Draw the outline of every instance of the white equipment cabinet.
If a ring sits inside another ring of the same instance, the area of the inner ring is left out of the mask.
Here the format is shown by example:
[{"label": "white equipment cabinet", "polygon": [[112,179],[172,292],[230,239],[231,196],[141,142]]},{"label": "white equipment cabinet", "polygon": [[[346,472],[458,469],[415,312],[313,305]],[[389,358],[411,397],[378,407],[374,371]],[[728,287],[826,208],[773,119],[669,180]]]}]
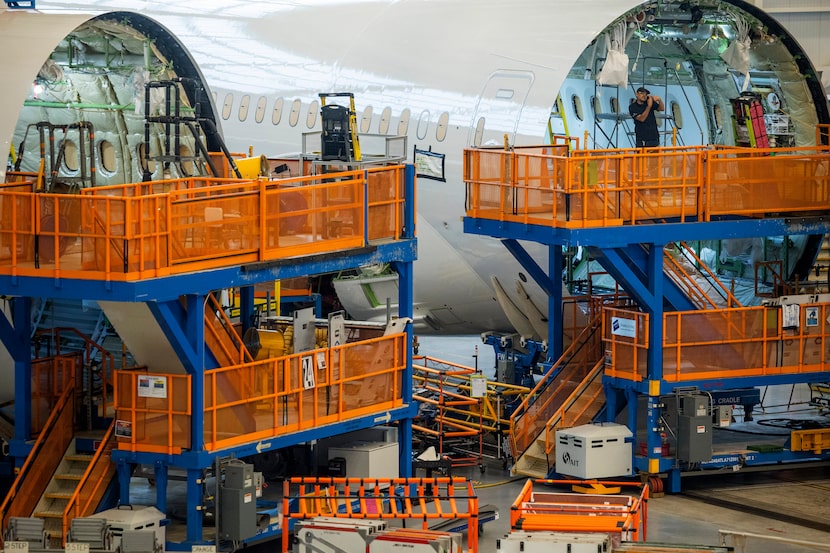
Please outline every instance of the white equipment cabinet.
[{"label": "white equipment cabinet", "polygon": [[556,431],[556,444],[555,448],[556,458],[555,471],[560,474],[587,479],[628,476],[632,474],[633,451],[632,446],[632,433],[626,426],[613,423],[602,423],[598,424],[589,424]]},{"label": "white equipment cabinet", "polygon": [[330,447],[328,451],[328,459],[343,458],[346,463],[346,476],[350,478],[399,478],[399,458],[397,442],[354,442],[353,444]]}]

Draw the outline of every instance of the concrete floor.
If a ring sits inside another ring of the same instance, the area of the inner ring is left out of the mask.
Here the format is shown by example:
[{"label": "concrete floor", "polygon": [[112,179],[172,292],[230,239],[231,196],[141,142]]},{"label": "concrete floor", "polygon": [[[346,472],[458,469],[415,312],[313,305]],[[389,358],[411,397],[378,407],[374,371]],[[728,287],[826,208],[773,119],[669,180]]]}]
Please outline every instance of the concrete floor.
[{"label": "concrete floor", "polygon": [[[724,544],[719,530],[747,533],[753,536],[744,539],[729,537],[724,543],[734,546],[736,552],[769,553],[798,553],[830,550],[830,532],[791,522],[782,521],[780,515],[762,516],[706,503],[682,493],[651,498],[648,505],[647,541],[715,546]],[[781,507],[781,512],[799,511],[814,512],[816,520],[830,524],[830,468],[815,468],[808,474],[788,469],[786,477],[767,477],[725,472],[720,475],[692,478],[697,493],[728,496],[735,502],[750,505],[767,504]],[[510,531],[510,505],[515,501],[526,479],[511,477],[498,460],[486,460],[483,474],[477,466],[453,468],[452,475],[468,478],[474,482],[480,505],[492,504],[498,507],[499,518],[485,525],[479,541],[479,552],[496,552],[496,542]],[[422,354],[472,366],[477,360],[485,375],[489,376],[495,360],[492,348],[482,345],[478,337],[447,338],[420,337]],[[169,530],[169,540],[178,541],[183,540],[184,483],[171,481],[168,494],[169,515],[174,521]],[[156,490],[145,478],[134,478],[131,487],[133,504],[154,505]],[[253,553],[273,553],[279,550],[279,542],[270,542],[250,547]],[[271,493],[282,489],[281,483],[273,483],[269,489]],[[205,528],[205,538],[209,539],[210,530]],[[795,542],[812,542],[813,546]]]}]

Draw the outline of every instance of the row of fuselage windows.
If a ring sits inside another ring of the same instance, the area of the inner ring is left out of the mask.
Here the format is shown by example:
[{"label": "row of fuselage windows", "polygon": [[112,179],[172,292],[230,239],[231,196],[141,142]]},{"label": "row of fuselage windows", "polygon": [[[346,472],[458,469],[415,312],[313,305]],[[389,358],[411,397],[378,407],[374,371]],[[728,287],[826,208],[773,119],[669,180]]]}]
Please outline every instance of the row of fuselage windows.
[{"label": "row of fuselage windows", "polygon": [[[276,98],[271,113],[271,123],[278,126],[286,116],[289,126],[295,127],[299,124],[302,107],[301,99],[295,99],[287,105],[284,98]],[[98,158],[101,169],[106,173],[114,174],[117,169],[114,145],[103,139],[98,145]],[[64,169],[71,173],[79,171],[79,159],[76,145],[72,141],[68,141],[64,159]],[[320,110],[319,102],[315,100],[308,105],[305,115],[305,126],[309,129],[315,128]],[[429,110],[423,110],[419,115],[416,132],[419,140],[426,139],[431,117]],[[365,107],[360,115],[359,132],[364,133],[370,132],[374,111],[371,105]],[[378,134],[388,134],[391,126],[391,107],[386,106],[381,112],[377,130]],[[439,115],[435,138],[440,142],[446,138],[450,114],[446,111]],[[237,113],[240,122],[246,121],[251,113],[251,95],[244,95],[241,99]],[[396,130],[397,135],[407,135],[412,112],[406,107],[401,113]],[[256,123],[264,122],[268,100],[263,95],[256,103],[254,117]],[[233,93],[228,93],[225,97],[221,114],[222,118],[227,120],[232,116],[234,101]],[[584,111],[581,98],[574,94],[570,99],[573,112],[580,121],[584,121]],[[682,128],[683,123],[681,110],[677,102],[670,101],[669,110],[678,129]],[[617,98],[610,98],[610,108],[612,113],[620,113],[620,108]],[[593,114],[602,113],[599,98],[592,97]],[[484,119],[480,118],[477,127],[483,127]],[[154,170],[151,163],[150,171]],[[144,158],[139,154],[139,160]]]},{"label": "row of fuselage windows", "polygon": [[[308,104],[304,114],[302,101],[298,98],[288,102],[281,97],[275,100],[271,110],[271,123],[276,126],[281,124],[286,117],[289,126],[297,127],[304,115],[306,129],[313,129],[317,123],[321,105],[315,100]],[[253,108],[255,122],[259,124],[265,121],[268,105],[268,98],[262,95],[257,101],[255,106],[251,106],[251,95],[243,95],[240,100],[236,113],[240,122],[247,122]],[[358,133],[370,133],[374,112],[374,106],[368,105],[359,114]],[[429,127],[431,115],[430,110],[423,110],[418,117],[416,137],[421,140],[425,139]],[[389,134],[392,120],[391,107],[386,106],[381,112],[377,130],[377,134]],[[449,113],[445,111],[439,116],[436,129],[436,140],[440,142],[445,140],[449,121]],[[228,120],[233,116],[235,100],[233,93],[227,93],[222,104],[221,119]],[[396,131],[396,135],[404,135],[408,133],[411,116],[411,110],[406,108],[401,112]],[[682,113],[678,102],[670,101],[668,110],[677,128],[681,129],[683,125]],[[576,95],[571,95],[571,106],[576,117],[581,121],[585,120],[584,109],[581,98]],[[591,97],[591,106],[595,115],[605,112],[598,97]],[[612,97],[609,101],[610,113],[621,113],[618,98]],[[484,124],[482,119],[478,124]]]},{"label": "row of fuselage windows", "polygon": [[[316,100],[309,103],[304,111],[301,99],[288,100],[279,96],[274,102],[270,112],[271,123],[276,127],[285,121],[290,127],[297,127],[303,120],[306,129],[312,129],[316,126],[320,110],[320,103]],[[268,98],[262,95],[253,106],[251,95],[242,95],[235,113],[240,122],[248,121],[253,111],[253,120],[259,124],[265,122],[268,111]],[[401,113],[396,129],[392,129],[392,108],[388,106],[381,111],[377,128],[377,134],[385,135],[393,131],[398,135],[408,134],[412,111],[406,107]],[[358,120],[358,132],[365,134],[370,133],[374,115],[374,107],[369,105],[356,115]],[[416,131],[417,138],[421,140],[425,139],[431,122],[431,114],[429,110],[423,110],[418,116]],[[226,93],[220,111],[222,119],[229,120],[234,116],[235,97],[233,93]],[[449,121],[449,112],[445,111],[437,118],[436,141],[443,141],[446,137]],[[215,92],[213,101],[217,102]]]}]

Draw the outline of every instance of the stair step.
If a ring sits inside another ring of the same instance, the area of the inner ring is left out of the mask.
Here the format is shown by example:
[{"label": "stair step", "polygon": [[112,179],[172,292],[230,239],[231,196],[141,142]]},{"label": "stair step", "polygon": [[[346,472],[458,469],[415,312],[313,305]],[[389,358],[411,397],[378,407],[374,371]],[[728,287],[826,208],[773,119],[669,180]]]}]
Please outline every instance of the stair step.
[{"label": "stair step", "polygon": [[91,461],[93,456],[86,454],[73,454],[69,455],[65,455],[65,459],[69,461],[87,462],[87,463]]},{"label": "stair step", "polygon": [[59,480],[63,480],[80,481],[84,475],[80,474],[75,474],[66,473],[62,474],[56,474],[53,479]]},{"label": "stair step", "polygon": [[63,512],[55,511],[38,511],[34,513],[34,516],[38,518],[51,519],[55,519],[57,518],[62,519],[63,515]]},{"label": "stair step", "polygon": [[44,497],[48,499],[69,500],[72,498],[74,492],[70,491],[68,492],[48,492],[44,494]]}]

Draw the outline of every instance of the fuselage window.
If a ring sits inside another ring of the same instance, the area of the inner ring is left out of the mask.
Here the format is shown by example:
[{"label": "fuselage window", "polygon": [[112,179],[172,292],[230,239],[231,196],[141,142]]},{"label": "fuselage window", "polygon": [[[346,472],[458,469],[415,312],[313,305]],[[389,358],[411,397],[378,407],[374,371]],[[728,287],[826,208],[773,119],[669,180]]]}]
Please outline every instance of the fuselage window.
[{"label": "fuselage window", "polygon": [[388,132],[391,120],[391,107],[386,106],[381,114],[378,130],[379,134],[387,134]]},{"label": "fuselage window", "polygon": [[360,133],[368,133],[370,129],[373,115],[373,107],[370,105],[363,110],[360,127]]},{"label": "fuselage window", "polygon": [[241,99],[238,113],[238,117],[240,122],[244,122],[247,118],[249,109],[250,101],[250,95],[245,94]]},{"label": "fuselage window", "polygon": [[671,105],[671,114],[674,121],[674,125],[678,130],[682,129],[683,125],[683,119],[682,112],[678,103],[672,100]]},{"label": "fuselage window", "polygon": [[291,109],[289,116],[289,125],[294,128],[297,124],[299,119],[299,114],[301,107],[301,99],[295,99],[292,104]]},{"label": "fuselage window", "polygon": [[477,148],[481,146],[484,129],[485,123],[485,117],[480,117],[476,125],[474,137],[473,142],[473,147]]},{"label": "fuselage window", "polygon": [[602,113],[601,102],[599,98],[595,96],[591,99],[592,106],[594,113],[595,119],[599,121],[599,114]]},{"label": "fuselage window", "polygon": [[610,100],[610,104],[611,112],[617,114],[620,112],[619,107],[619,102],[617,98],[611,98]]},{"label": "fuselage window", "polygon": [[232,93],[228,93],[225,97],[222,113],[222,119],[228,120],[231,114],[233,103],[233,97]]},{"label": "fuselage window", "polygon": [[156,170],[156,162],[153,160],[147,160],[145,157],[145,143],[138,144],[137,153],[139,162],[142,172],[149,171],[152,175]]},{"label": "fuselage window", "polygon": [[98,146],[98,156],[101,168],[105,173],[114,174],[117,168],[115,149],[112,143],[106,140],[102,140]]},{"label": "fuselage window", "polygon": [[255,116],[255,120],[257,124],[261,123],[264,119],[267,102],[267,98],[265,96],[261,96],[258,101]]},{"label": "fuselage window", "polygon": [[723,125],[721,108],[719,104],[715,104],[713,107],[713,113],[716,129],[723,129]]},{"label": "fuselage window", "polygon": [[272,124],[277,125],[280,123],[284,104],[284,99],[280,97],[275,102],[272,114]]},{"label": "fuselage window", "polygon": [[440,116],[438,121],[438,125],[436,131],[436,138],[439,142],[444,140],[447,134],[448,128],[449,112],[443,112]]},{"label": "fuselage window", "polygon": [[574,112],[576,116],[580,121],[584,121],[584,116],[582,103],[580,98],[576,95],[572,95],[571,100],[572,105]]},{"label": "fuselage window", "polygon": [[179,147],[180,165],[180,169],[184,177],[193,175],[194,165],[192,157],[192,152],[190,148],[184,144]]},{"label": "fuselage window", "polygon": [[64,140],[62,144],[63,154],[63,168],[68,171],[73,173],[78,171],[80,166],[79,163],[79,152],[77,144],[71,140]]},{"label": "fuselage window", "polygon": [[423,140],[426,137],[430,121],[430,114],[429,110],[423,110],[419,116],[417,128],[416,135],[419,140]]},{"label": "fuselage window", "polygon": [[214,105],[216,104],[218,99],[216,91],[212,91],[211,94]]},{"label": "fuselage window", "polygon": [[405,108],[402,112],[400,118],[398,126],[398,135],[406,135],[408,132],[408,127],[411,115],[411,112],[409,108]]},{"label": "fuselage window", "polygon": [[307,115],[306,124],[308,129],[312,129],[316,124],[318,114],[320,110],[319,100],[313,100],[309,105]]}]

